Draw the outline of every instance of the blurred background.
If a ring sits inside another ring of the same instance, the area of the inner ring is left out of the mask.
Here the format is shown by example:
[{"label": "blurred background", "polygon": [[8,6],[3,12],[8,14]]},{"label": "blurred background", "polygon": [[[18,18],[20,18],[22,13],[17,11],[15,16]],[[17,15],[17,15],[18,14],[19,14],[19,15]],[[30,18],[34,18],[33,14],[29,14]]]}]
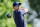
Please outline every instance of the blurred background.
[{"label": "blurred background", "polygon": [[[21,8],[26,8],[30,11],[26,14],[25,15],[25,19],[27,23],[27,27],[40,27],[40,0],[0,0],[0,27],[16,27],[16,25],[13,18],[13,10],[14,12],[13,7],[13,3],[16,1],[23,3],[22,4]],[[7,16],[6,16],[8,13],[11,14],[11,18],[7,18]],[[12,11],[12,12],[11,13],[11,11]]]}]

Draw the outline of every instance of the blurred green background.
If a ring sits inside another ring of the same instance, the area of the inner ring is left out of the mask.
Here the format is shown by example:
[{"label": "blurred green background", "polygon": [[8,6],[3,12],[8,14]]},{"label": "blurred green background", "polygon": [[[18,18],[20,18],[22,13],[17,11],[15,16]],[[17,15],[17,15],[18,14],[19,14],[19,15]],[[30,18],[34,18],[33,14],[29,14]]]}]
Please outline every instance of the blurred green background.
[{"label": "blurred green background", "polygon": [[[24,2],[23,0],[0,0],[0,27],[16,27],[16,25],[13,18],[13,12],[14,10],[13,10],[13,6],[12,5],[13,5],[13,2],[15,2],[15,1]],[[12,12],[10,13],[12,17],[11,18],[7,18],[7,16],[6,16],[11,10]],[[31,25],[30,24],[27,24],[28,27],[31,27]],[[13,10],[13,11],[12,10]],[[26,19],[26,18],[25,18]]]}]

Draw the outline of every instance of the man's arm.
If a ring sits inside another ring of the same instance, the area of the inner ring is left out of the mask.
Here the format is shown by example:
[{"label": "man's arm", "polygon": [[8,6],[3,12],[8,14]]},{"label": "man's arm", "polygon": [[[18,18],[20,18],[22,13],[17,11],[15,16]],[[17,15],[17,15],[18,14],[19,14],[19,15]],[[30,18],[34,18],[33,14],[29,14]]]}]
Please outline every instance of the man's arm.
[{"label": "man's arm", "polygon": [[28,9],[24,8],[21,8],[21,10],[25,10],[25,12],[28,12]]},{"label": "man's arm", "polygon": [[28,9],[24,8],[20,8],[20,11],[22,15],[26,14],[28,11]]}]

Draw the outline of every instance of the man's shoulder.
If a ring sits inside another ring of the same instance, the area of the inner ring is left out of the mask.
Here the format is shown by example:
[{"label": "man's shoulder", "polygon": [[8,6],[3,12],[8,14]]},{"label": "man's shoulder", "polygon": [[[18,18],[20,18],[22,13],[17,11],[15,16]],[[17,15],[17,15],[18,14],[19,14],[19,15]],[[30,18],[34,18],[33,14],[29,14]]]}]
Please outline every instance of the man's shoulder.
[{"label": "man's shoulder", "polygon": [[24,11],[20,9],[17,11],[13,11],[16,12],[20,12]]},{"label": "man's shoulder", "polygon": [[19,11],[24,11],[21,9],[19,9]]}]

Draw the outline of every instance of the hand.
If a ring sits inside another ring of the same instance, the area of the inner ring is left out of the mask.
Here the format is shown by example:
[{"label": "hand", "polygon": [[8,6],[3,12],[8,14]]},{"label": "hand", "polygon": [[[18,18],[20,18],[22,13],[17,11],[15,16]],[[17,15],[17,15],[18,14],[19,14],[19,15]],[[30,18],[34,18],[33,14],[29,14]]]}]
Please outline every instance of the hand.
[{"label": "hand", "polygon": [[23,9],[27,12],[28,12],[28,9]]}]

